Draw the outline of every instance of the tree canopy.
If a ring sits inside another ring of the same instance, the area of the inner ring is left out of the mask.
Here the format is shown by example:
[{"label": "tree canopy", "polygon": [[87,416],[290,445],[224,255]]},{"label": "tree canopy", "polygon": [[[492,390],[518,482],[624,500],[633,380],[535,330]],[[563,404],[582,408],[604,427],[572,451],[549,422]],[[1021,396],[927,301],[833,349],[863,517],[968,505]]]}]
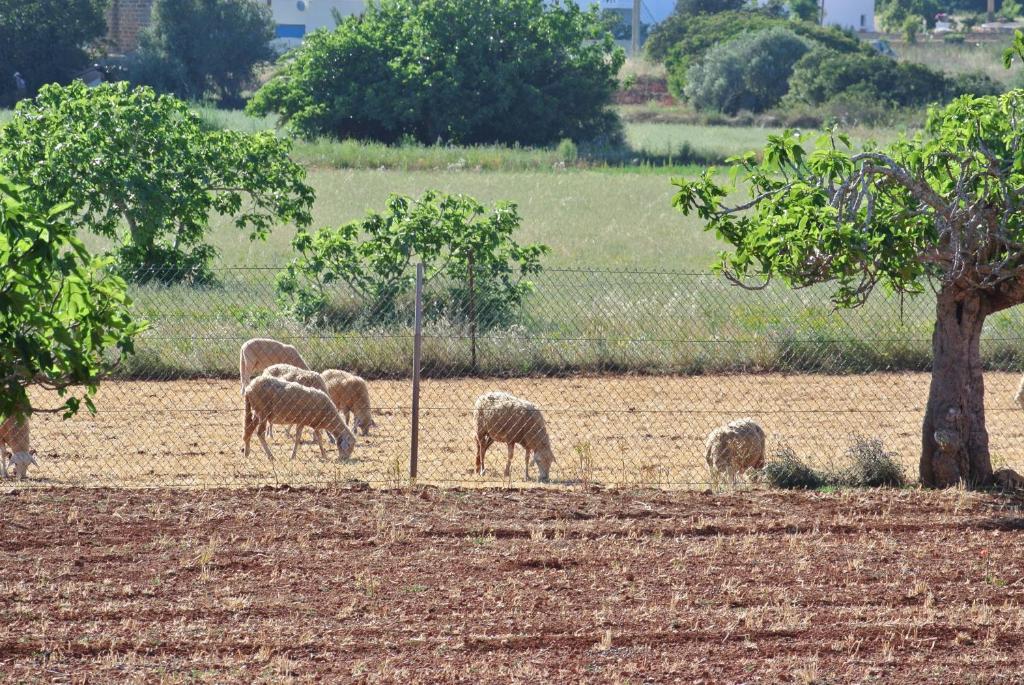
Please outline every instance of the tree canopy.
[{"label": "tree canopy", "polygon": [[124,275],[135,280],[202,280],[215,249],[204,243],[211,213],[229,216],[252,240],[265,238],[274,225],[285,222],[308,226],[314,193],[304,182],[305,170],[289,158],[290,143],[269,132],[206,131],[186,103],[146,87],[132,88],[125,83],[107,84],[91,89],[75,82],[65,87],[46,85],[35,100],[20,103],[12,120],[0,127],[0,171],[29,187],[25,200],[35,198],[39,207],[69,202],[76,208],[73,224],[115,241],[119,268]]},{"label": "tree canopy", "polygon": [[274,24],[269,6],[250,0],[155,0],[150,25],[141,36],[139,52],[130,68],[130,75],[133,82],[152,86],[159,91],[172,93],[181,98],[196,101],[210,94],[226,106],[241,106],[241,91],[254,81],[256,67],[275,58],[269,42],[274,38]]},{"label": "tree canopy", "polygon": [[[809,147],[807,138],[789,132],[771,136],[761,156],[750,153],[735,160],[727,183],[712,169],[693,180],[676,179],[675,206],[687,213],[693,212],[734,249],[720,255],[716,268],[735,282],[747,284],[752,277],[778,278],[794,288],[831,283],[836,306],[860,306],[879,285],[899,293],[922,293],[929,283],[937,294],[933,377],[923,429],[921,479],[927,485],[989,482],[992,474],[984,416],[983,384],[979,344],[984,317],[1024,301],[1024,132],[1018,123],[1024,115],[1024,90],[999,96],[963,97],[930,112],[925,132],[882,149],[851,150],[848,139],[837,133],[823,135]],[[727,200],[740,183],[748,189],[749,201],[734,203]]]},{"label": "tree canopy", "polygon": [[109,261],[92,257],[77,237],[69,218],[73,208],[65,204],[41,211],[22,200],[24,189],[16,186],[9,180],[0,176],[0,418],[28,415],[32,410],[26,389],[30,384],[56,390],[63,401],[61,408],[67,416],[77,412],[82,401],[92,410],[91,397],[108,365],[133,351],[133,339],[145,326],[131,317],[125,282],[109,271]]},{"label": "tree canopy", "polygon": [[32,96],[41,85],[53,82],[66,82],[87,65],[90,56],[87,47],[105,35],[107,29],[104,12],[109,0],[0,0],[0,107],[11,106],[16,95],[13,74],[18,71],[25,80],[27,89],[23,96]]},{"label": "tree canopy", "polygon": [[255,114],[278,113],[289,127],[303,136],[370,139],[393,142],[407,136],[423,142],[548,144],[566,138],[578,140],[619,134],[618,118],[607,108],[618,85],[616,77],[625,57],[603,25],[596,7],[584,12],[574,3],[547,5],[541,0],[431,0],[383,0],[368,5],[364,16],[345,18],[334,31],[321,30],[308,36],[302,46],[284,55],[275,76],[256,93],[248,108]]}]

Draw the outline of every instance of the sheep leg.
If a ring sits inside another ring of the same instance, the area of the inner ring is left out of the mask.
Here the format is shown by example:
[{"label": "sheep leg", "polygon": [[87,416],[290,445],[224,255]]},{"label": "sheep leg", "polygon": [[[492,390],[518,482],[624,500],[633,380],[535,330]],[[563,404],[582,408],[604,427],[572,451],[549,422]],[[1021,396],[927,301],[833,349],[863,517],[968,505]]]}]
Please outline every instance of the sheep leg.
[{"label": "sheep leg", "polygon": [[515,444],[514,442],[507,443],[508,449],[508,455],[505,472],[504,473],[505,478],[509,478],[512,460],[513,460]]},{"label": "sheep leg", "polygon": [[0,449],[0,478],[4,479],[8,479],[7,460],[7,454],[5,449]]},{"label": "sheep leg", "polygon": [[294,439],[293,448],[291,456],[291,460],[294,461],[296,457],[297,452],[299,445],[299,441],[300,431],[296,431],[295,437]]},{"label": "sheep leg", "polygon": [[[244,432],[243,439],[244,443],[243,452],[243,458],[247,458],[250,453],[250,444],[252,435],[257,426],[258,422],[250,413],[248,404],[247,403],[244,419]],[[4,471],[4,477],[6,477],[6,471]]]},{"label": "sheep leg", "polygon": [[533,453],[533,451],[529,449],[526,449],[525,462],[525,474],[524,479],[528,481],[530,480],[529,469],[530,464]]},{"label": "sheep leg", "polygon": [[476,474],[480,475],[484,475],[484,461],[486,452],[492,443],[489,435],[479,435],[478,433],[477,440]]},{"label": "sheep leg", "polygon": [[320,430],[315,430],[314,433],[315,438],[320,450],[322,460],[326,460],[327,456],[325,450],[322,439],[322,435]]},{"label": "sheep leg", "polygon": [[265,438],[267,423],[265,422],[260,422],[260,426],[257,430],[257,436],[261,443],[263,449],[269,461],[273,462],[274,459]]}]

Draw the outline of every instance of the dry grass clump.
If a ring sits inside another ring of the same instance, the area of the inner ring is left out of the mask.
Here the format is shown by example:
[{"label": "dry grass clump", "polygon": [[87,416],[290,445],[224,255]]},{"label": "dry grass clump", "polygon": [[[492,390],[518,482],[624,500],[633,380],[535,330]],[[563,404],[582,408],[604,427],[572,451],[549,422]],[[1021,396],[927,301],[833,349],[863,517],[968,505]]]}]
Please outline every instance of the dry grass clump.
[{"label": "dry grass clump", "polygon": [[772,460],[768,462],[761,471],[761,478],[773,487],[783,489],[816,489],[828,484],[824,476],[808,465],[789,447],[782,447],[774,452]]},{"label": "dry grass clump", "polygon": [[837,486],[867,488],[882,487],[904,487],[907,483],[907,478],[897,454],[885,451],[882,439],[854,436],[852,445],[843,453],[849,466],[835,473],[828,473],[817,470],[805,462],[788,446],[775,451],[773,459],[760,472],[761,479],[773,487],[784,489],[814,489]]}]

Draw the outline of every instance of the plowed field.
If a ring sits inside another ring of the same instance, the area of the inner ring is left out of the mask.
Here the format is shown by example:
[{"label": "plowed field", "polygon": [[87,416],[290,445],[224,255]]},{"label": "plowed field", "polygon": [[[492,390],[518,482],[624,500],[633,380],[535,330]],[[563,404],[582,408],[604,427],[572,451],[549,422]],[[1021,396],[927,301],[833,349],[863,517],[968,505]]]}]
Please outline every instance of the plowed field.
[{"label": "plowed field", "polygon": [[1024,681],[1020,652],[1024,618],[1024,518],[1013,500],[961,492],[890,491],[789,494],[759,491],[714,495],[697,492],[545,490],[417,490],[398,492],[340,488],[316,490],[126,490],[27,489],[0,496],[4,514],[0,542],[0,678],[9,682],[602,682],[771,683],[791,682],[1018,683]]}]

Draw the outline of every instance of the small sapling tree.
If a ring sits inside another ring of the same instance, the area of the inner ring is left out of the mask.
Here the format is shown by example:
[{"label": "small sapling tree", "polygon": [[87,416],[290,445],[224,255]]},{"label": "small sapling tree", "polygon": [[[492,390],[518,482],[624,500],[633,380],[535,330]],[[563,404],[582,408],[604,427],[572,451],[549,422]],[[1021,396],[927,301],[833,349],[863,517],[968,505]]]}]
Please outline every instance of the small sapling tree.
[{"label": "small sapling tree", "polygon": [[125,280],[109,272],[107,261],[92,257],[75,235],[68,220],[69,206],[43,211],[36,210],[21,200],[22,189],[0,176],[0,421],[9,416],[26,416],[32,411],[26,388],[33,384],[56,391],[64,401],[60,409],[67,417],[77,412],[83,400],[88,409],[94,409],[90,398],[108,364],[133,351],[132,338],[144,328],[130,316]]},{"label": "small sapling tree", "polygon": [[[778,277],[793,288],[833,282],[835,305],[856,308],[880,285],[898,293],[922,293],[929,284],[936,293],[932,378],[923,424],[920,469],[921,483],[934,487],[987,484],[993,477],[985,419],[981,335],[986,316],[1024,302],[1024,127],[1024,90],[999,96],[959,98],[946,107],[930,111],[925,134],[898,142],[885,150],[851,151],[848,139],[838,134],[821,136],[812,150],[791,132],[770,137],[761,159],[752,153],[735,160],[729,185],[709,170],[696,180],[673,180],[678,189],[673,204],[686,213],[694,212],[734,250],[720,255],[717,268],[738,284],[755,276]],[[726,200],[738,178],[750,188],[751,200],[733,205]]]},{"label": "small sapling tree", "polygon": [[124,82],[90,89],[78,82],[68,86],[46,85],[35,100],[20,103],[13,118],[0,128],[0,170],[29,187],[39,207],[69,202],[79,210],[72,223],[114,241],[120,273],[133,280],[203,280],[215,250],[204,242],[211,214],[231,216],[237,228],[248,231],[250,239],[263,239],[277,222],[309,225],[314,193],[305,183],[305,170],[289,158],[289,143],[270,132],[247,134],[234,131],[207,131],[185,103],[170,96],[158,96],[150,87],[131,88]]},{"label": "small sapling tree", "polygon": [[276,287],[285,306],[300,320],[318,325],[328,322],[331,284],[343,282],[358,295],[364,314],[372,323],[395,317],[398,299],[410,292],[414,283],[412,266],[417,260],[424,262],[428,281],[439,277],[448,283],[447,295],[440,300],[433,314],[468,323],[474,335],[478,324],[484,327],[504,322],[533,286],[525,277],[541,272],[540,258],[550,250],[542,244],[520,245],[512,237],[521,222],[516,207],[509,203],[499,203],[490,210],[471,197],[427,191],[420,199],[394,195],[389,198],[385,211],[334,229],[326,228],[312,234],[299,230],[292,244],[299,255],[278,275]]}]

